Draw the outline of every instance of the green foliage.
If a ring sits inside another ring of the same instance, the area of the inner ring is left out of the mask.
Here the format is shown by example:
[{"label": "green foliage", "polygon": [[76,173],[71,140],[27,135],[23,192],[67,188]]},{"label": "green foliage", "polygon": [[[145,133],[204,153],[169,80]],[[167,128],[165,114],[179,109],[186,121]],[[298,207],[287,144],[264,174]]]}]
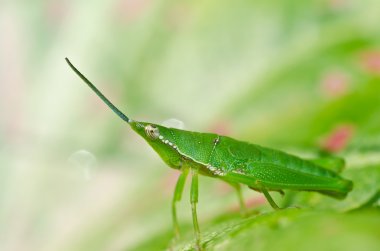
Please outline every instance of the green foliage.
[{"label": "green foliage", "polygon": [[[203,235],[202,241],[203,247],[207,250],[244,250],[248,248],[254,250],[363,250],[377,250],[379,242],[380,235],[377,229],[380,222],[380,214],[378,210],[366,210],[343,214],[337,213],[330,210],[310,210],[293,208],[291,209],[286,209],[276,212],[269,212],[251,216],[246,219],[239,219],[234,215],[225,215],[222,217],[218,217],[210,223],[207,230]],[[161,240],[169,240],[165,235],[159,235],[149,240],[150,243],[155,243],[157,249],[164,249],[165,245]],[[194,243],[190,237],[188,243],[176,245],[173,250],[194,250]],[[153,246],[145,244],[145,245],[136,246],[131,250],[151,250]]]}]

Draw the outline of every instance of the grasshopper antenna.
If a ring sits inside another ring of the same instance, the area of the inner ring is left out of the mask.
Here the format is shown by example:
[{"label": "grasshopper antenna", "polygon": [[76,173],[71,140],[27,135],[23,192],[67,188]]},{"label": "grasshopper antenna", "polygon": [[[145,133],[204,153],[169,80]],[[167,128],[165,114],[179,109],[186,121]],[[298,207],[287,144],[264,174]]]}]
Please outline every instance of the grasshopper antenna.
[{"label": "grasshopper antenna", "polygon": [[88,80],[70,61],[68,58],[65,58],[66,61],[70,67],[86,84],[96,93],[98,97],[102,99],[104,103],[106,103],[108,107],[122,119],[128,123],[129,123],[133,120],[130,119],[122,112],[110,101]]}]

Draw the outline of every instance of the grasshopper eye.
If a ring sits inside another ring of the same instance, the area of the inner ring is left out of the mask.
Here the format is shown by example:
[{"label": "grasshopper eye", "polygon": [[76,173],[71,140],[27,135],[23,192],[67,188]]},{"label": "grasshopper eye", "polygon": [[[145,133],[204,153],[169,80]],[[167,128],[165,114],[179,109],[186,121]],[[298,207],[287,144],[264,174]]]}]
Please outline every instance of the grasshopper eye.
[{"label": "grasshopper eye", "polygon": [[157,139],[159,136],[159,129],[156,127],[152,125],[147,125],[145,128],[145,132],[148,137],[152,139]]}]

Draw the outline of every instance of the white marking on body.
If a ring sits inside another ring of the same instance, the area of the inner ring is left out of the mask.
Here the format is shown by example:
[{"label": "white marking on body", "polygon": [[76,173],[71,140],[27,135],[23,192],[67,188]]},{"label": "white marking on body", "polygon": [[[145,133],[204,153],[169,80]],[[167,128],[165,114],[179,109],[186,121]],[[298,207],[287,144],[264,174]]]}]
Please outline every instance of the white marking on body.
[{"label": "white marking on body", "polygon": [[[180,150],[178,147],[178,146],[166,139],[161,135],[160,134],[158,138],[165,144],[167,144],[170,146],[175,150],[184,158],[188,160],[190,160],[205,167],[209,170],[215,175],[218,176],[222,176],[226,175],[226,173],[219,169],[215,167],[205,163],[198,161],[182,152]],[[215,142],[213,150],[214,150],[216,145],[219,143],[219,135],[217,139],[215,139]],[[199,143],[201,143],[200,141]]]},{"label": "white marking on body", "polygon": [[206,168],[211,171],[214,175],[220,176],[224,176],[225,174],[223,171],[211,165],[206,165]]},{"label": "white marking on body", "polygon": [[165,144],[168,144],[170,146],[174,149],[177,150],[178,148],[175,144],[170,141],[166,139],[163,139],[165,138],[161,135],[160,134],[158,138]]}]

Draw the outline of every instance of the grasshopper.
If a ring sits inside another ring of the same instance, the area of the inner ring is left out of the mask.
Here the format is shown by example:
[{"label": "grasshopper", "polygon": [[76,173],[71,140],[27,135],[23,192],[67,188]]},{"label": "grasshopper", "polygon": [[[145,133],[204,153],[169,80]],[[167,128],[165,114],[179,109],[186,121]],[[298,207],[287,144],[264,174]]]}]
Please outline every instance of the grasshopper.
[{"label": "grasshopper", "polygon": [[[202,133],[165,127],[157,124],[132,120],[122,112],[114,105],[81,73],[74,67],[70,61],[66,58],[67,63],[71,68],[106,104],[111,109],[151,146],[168,166],[181,172],[176,185],[172,202],[172,217],[175,237],[179,237],[179,228],[176,209],[176,203],[180,201],[187,176],[190,171],[192,178],[190,192],[190,198],[195,239],[197,249],[201,249],[201,242],[199,226],[197,216],[198,190],[198,176],[203,175],[220,179],[230,184],[236,189],[242,211],[244,212],[245,208],[241,192],[241,185],[245,185],[254,190],[263,193],[268,202],[276,210],[280,209],[268,192],[275,191],[283,193],[283,189],[318,192],[342,200],[352,189],[353,185],[352,181],[341,178],[337,173],[329,170],[327,162],[322,159],[308,160],[280,151],[241,141],[232,138],[211,133]],[[338,162],[339,166],[345,162]]]}]

